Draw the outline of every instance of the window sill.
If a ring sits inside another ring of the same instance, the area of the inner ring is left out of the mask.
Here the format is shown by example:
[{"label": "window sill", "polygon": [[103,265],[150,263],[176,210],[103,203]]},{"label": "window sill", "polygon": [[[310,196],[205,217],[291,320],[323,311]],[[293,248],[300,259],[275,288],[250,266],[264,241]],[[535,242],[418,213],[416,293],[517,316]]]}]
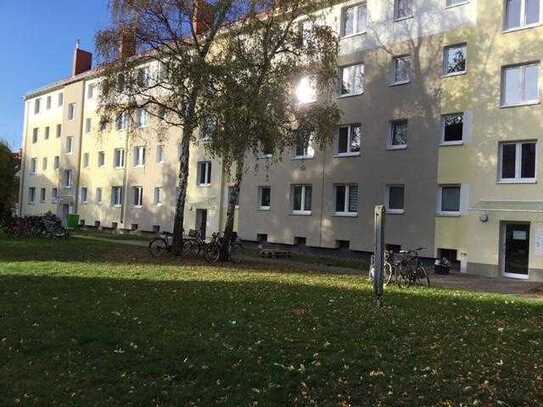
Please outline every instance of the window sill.
[{"label": "window sill", "polygon": [[209,184],[198,184],[198,187],[205,188],[209,188],[211,186],[210,182]]},{"label": "window sill", "polygon": [[452,9],[456,8],[457,7],[463,6],[470,3],[470,1],[468,0],[462,2],[450,5],[445,7],[445,10]]},{"label": "window sill", "polygon": [[411,16],[406,16],[402,17],[394,18],[394,22],[401,22],[406,20],[413,19],[414,17],[414,15],[409,15]]},{"label": "window sill", "polygon": [[359,96],[364,94],[364,91],[362,91],[362,92],[350,94],[337,95],[337,99],[343,99],[353,97]]},{"label": "window sill", "polygon": [[449,141],[447,142],[443,141],[440,143],[440,147],[455,146],[462,146],[464,145],[464,141],[462,140],[458,141]]},{"label": "window sill", "polygon": [[335,158],[340,158],[355,157],[360,156],[360,152],[349,152],[345,153],[338,153],[333,156]]},{"label": "window sill", "polygon": [[467,70],[460,72],[456,72],[445,74],[442,75],[442,79],[457,77],[462,76],[467,74]]},{"label": "window sill", "polygon": [[312,212],[310,211],[293,211],[292,210],[291,215],[296,216],[311,216],[312,214]]},{"label": "window sill", "polygon": [[352,34],[344,35],[339,39],[341,40],[346,39],[350,39],[359,36],[366,35],[367,33],[367,31],[363,31],[355,33]]},{"label": "window sill", "polygon": [[271,211],[271,207],[262,207],[262,206],[258,208],[258,211],[268,212]]},{"label": "window sill", "polygon": [[386,209],[386,213],[392,215],[401,215],[405,214],[405,210],[403,209]]},{"label": "window sill", "polygon": [[145,165],[137,164],[139,165],[134,165],[134,168],[140,168],[140,169],[145,167]]},{"label": "window sill", "polygon": [[161,203],[156,203],[154,204],[156,207],[160,207],[164,205]]},{"label": "window sill", "polygon": [[504,179],[506,180],[501,179],[503,180],[498,180],[497,183],[498,185],[503,184],[503,185],[514,184],[537,184],[537,180],[535,179]]},{"label": "window sill", "polygon": [[408,148],[408,145],[404,144],[406,145],[387,145],[387,147],[386,149],[390,151],[405,150]]},{"label": "window sill", "polygon": [[292,160],[305,160],[314,159],[314,156],[296,156],[292,157]]},{"label": "window sill", "polygon": [[411,80],[407,80],[403,81],[393,82],[389,84],[389,87],[396,87],[410,84],[411,82]]},{"label": "window sill", "polygon": [[133,208],[138,209],[144,208],[143,207],[143,205],[134,205]]},{"label": "window sill", "polygon": [[336,212],[335,211],[334,216],[339,217],[357,217],[358,215],[358,213],[346,212]]},{"label": "window sill", "polygon": [[115,170],[122,170],[125,168],[123,167],[115,167]]},{"label": "window sill", "polygon": [[515,32],[527,30],[539,27],[543,25],[541,22],[536,23],[532,24],[516,27],[508,29],[504,29],[502,32],[504,34],[513,33]]},{"label": "window sill", "polygon": [[513,104],[501,104],[499,107],[502,109],[514,108],[518,107],[529,106],[539,105],[541,103],[540,100],[536,100],[538,101],[529,101]]},{"label": "window sill", "polygon": [[439,217],[461,217],[461,212],[441,212],[441,211],[437,213],[438,218]]},{"label": "window sill", "polygon": [[122,205],[118,204],[116,204],[111,206],[114,208],[121,208]]},{"label": "window sill", "polygon": [[271,154],[265,154],[267,155],[263,155],[257,156],[257,159],[263,160],[266,159],[270,159],[274,156]]}]

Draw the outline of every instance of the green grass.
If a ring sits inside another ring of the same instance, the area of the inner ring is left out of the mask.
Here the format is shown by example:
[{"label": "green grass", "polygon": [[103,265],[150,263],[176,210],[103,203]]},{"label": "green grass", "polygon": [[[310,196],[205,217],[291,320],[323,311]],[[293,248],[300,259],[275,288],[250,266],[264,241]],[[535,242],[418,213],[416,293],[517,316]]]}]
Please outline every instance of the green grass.
[{"label": "green grass", "polygon": [[120,240],[143,241],[149,241],[156,237],[154,234],[150,233],[140,234],[138,233],[126,232],[122,234],[111,231],[101,231],[89,230],[77,229],[79,230],[72,232],[76,235],[101,238],[115,240]]},{"label": "green grass", "polygon": [[269,270],[257,267],[210,267],[202,263],[167,260],[157,263],[141,248],[86,240],[52,241],[10,241],[0,238],[0,405],[79,406],[358,406],[438,406],[479,405],[530,406],[543,404],[543,303],[508,296],[473,294],[468,292],[423,289],[386,291],[385,307],[378,309],[373,305],[370,286],[362,277],[321,275],[307,270]]}]

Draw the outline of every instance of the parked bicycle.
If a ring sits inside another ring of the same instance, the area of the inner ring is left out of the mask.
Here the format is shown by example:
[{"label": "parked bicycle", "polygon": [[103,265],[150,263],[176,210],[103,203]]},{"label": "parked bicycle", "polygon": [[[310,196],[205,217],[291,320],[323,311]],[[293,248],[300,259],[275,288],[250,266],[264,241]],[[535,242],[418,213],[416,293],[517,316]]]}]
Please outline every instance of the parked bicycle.
[{"label": "parked bicycle", "polygon": [[205,249],[204,256],[206,260],[210,263],[215,263],[219,261],[221,253],[221,249],[226,245],[229,247],[225,248],[228,250],[228,257],[230,261],[236,263],[240,261],[240,256],[243,248],[241,243],[237,237],[237,235],[234,235],[233,238],[228,240],[216,233],[213,233],[212,237],[210,242],[206,244]]},{"label": "parked bicycle", "polygon": [[[418,248],[414,250],[403,250],[396,254],[390,251],[385,251],[385,259],[383,267],[384,277],[384,287],[391,283],[396,283],[399,287],[408,286],[430,286],[430,278],[418,253],[424,248]],[[370,269],[370,279],[373,280],[375,271],[374,258],[372,254]]]}]

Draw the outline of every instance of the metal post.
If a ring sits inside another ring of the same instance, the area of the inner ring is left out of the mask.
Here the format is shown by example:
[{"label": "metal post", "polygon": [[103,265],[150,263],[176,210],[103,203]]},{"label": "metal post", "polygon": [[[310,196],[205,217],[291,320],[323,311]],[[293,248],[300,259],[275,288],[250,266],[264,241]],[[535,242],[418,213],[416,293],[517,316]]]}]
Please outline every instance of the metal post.
[{"label": "metal post", "polygon": [[384,275],[383,271],[384,261],[384,240],[385,212],[385,208],[382,204],[375,207],[375,239],[374,262],[374,268],[375,266],[373,283],[374,295],[377,305],[381,307],[383,300],[383,287]]}]

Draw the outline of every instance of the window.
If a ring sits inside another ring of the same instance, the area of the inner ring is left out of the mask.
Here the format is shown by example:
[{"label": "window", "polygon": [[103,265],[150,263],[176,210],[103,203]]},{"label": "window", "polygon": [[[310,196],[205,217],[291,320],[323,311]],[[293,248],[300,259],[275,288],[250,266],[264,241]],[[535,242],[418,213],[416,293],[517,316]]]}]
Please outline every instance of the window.
[{"label": "window", "polygon": [[71,136],[66,138],[66,154],[71,154],[73,151],[73,136],[72,138]]},{"label": "window", "polygon": [[260,186],[258,189],[258,195],[259,209],[262,210],[270,210],[271,208],[271,187],[267,186]]},{"label": "window", "polygon": [[339,128],[338,143],[338,155],[357,155],[360,153],[361,135],[361,128],[360,124],[352,124],[354,125],[343,126]]},{"label": "window", "polygon": [[293,214],[302,214],[307,215],[311,214],[312,202],[312,185],[292,185],[292,210]]},{"label": "window", "polygon": [[112,188],[112,206],[116,207],[120,207],[122,205],[123,195],[123,188],[120,186],[115,186],[113,187]]},{"label": "window", "polygon": [[356,216],[358,212],[358,184],[341,184],[335,186],[336,198],[336,204],[335,211],[336,215],[343,216]]},{"label": "window", "polygon": [[446,7],[452,7],[458,5],[465,4],[469,2],[469,0],[446,0]]},{"label": "window", "polygon": [[54,159],[54,168],[55,170],[59,168],[59,161],[60,157],[59,156],[55,156]]},{"label": "window", "polygon": [[407,147],[408,139],[408,120],[399,120],[395,121],[392,121],[390,125],[390,138],[388,148],[391,149],[402,149]]},{"label": "window", "polygon": [[45,171],[47,170],[48,165],[48,161],[47,157],[44,157],[42,160],[42,170]]},{"label": "window", "polygon": [[64,184],[65,188],[72,188],[73,176],[72,170],[64,170]]},{"label": "window", "polygon": [[39,99],[35,99],[34,104],[34,114],[39,114],[40,112],[40,107],[41,99],[37,98]]},{"label": "window", "polygon": [[502,68],[502,106],[510,106],[534,103],[539,102],[539,62],[532,64],[519,65]]},{"label": "window", "polygon": [[59,93],[58,96],[57,102],[58,106],[59,107],[63,106],[63,93]]},{"label": "window", "polygon": [[413,16],[413,7],[412,0],[395,0],[394,15],[394,19],[398,20],[411,17]]},{"label": "window", "polygon": [[51,190],[51,199],[53,203],[56,203],[58,200],[58,188],[54,187]]},{"label": "window", "polygon": [[392,84],[404,84],[410,82],[410,75],[411,65],[409,56],[400,56],[398,57],[394,57],[392,62],[393,66],[392,67],[393,75],[392,80]]},{"label": "window", "polygon": [[85,131],[87,134],[91,132],[92,126],[92,122],[91,118],[87,118],[85,122]]},{"label": "window", "polygon": [[100,204],[102,201],[102,188],[98,187],[97,189],[96,187],[96,202]]},{"label": "window", "polygon": [[518,142],[516,143],[502,143],[500,146],[500,181],[513,183],[516,182],[534,182],[536,178],[536,142]]},{"label": "window", "polygon": [[44,139],[47,140],[49,139],[50,133],[50,127],[48,126],[46,127],[45,128],[45,132]]},{"label": "window", "polygon": [[139,68],[137,71],[137,85],[142,88],[145,88],[149,86],[149,81],[150,77],[149,72],[149,67],[142,67],[144,68]]},{"label": "window", "polygon": [[148,112],[144,109],[140,109],[138,112],[138,124],[140,128],[144,128],[148,126],[148,122],[149,116]]},{"label": "window", "polygon": [[32,137],[32,143],[36,143],[38,140],[39,130],[38,128],[34,128],[33,130]]},{"label": "window", "polygon": [[467,49],[467,44],[461,44],[449,46],[444,48],[444,75],[452,75],[464,73],[466,71]]},{"label": "window", "polygon": [[301,104],[307,104],[315,102],[317,99],[317,86],[315,78],[310,76],[306,76],[301,78],[297,85],[295,90],[295,94],[297,101]]},{"label": "window", "polygon": [[509,30],[536,25],[541,21],[541,7],[540,0],[506,0],[505,30]]},{"label": "window", "polygon": [[60,124],[59,123],[56,127],[56,137],[59,138],[61,137],[62,133],[62,125]]},{"label": "window", "polygon": [[84,153],[83,156],[83,167],[86,168],[89,166],[89,153]]},{"label": "window", "polygon": [[86,204],[88,201],[88,191],[87,187],[81,187],[80,194],[80,199],[83,204]]},{"label": "window", "polygon": [[298,24],[299,36],[299,42],[300,46],[304,48],[309,46],[311,41],[313,28],[313,24],[311,20],[309,19],[305,19]]},{"label": "window", "polygon": [[46,201],[46,188],[41,188],[40,191],[40,202],[42,202],[42,203]]},{"label": "window", "polygon": [[347,36],[366,32],[367,28],[367,8],[366,4],[357,4],[359,5],[350,6],[343,9],[342,22],[342,35]]},{"label": "window", "polygon": [[35,158],[31,158],[31,163],[30,167],[31,167],[30,173],[33,175],[35,175],[37,171],[37,159]]},{"label": "window", "polygon": [[126,113],[122,113],[118,115],[117,114],[116,123],[116,129],[119,130],[123,130],[127,129],[128,125],[128,117]]},{"label": "window", "polygon": [[141,167],[145,165],[145,147],[143,146],[138,146],[134,148],[134,166],[137,167]]},{"label": "window", "polygon": [[295,150],[295,158],[311,158],[314,156],[313,139],[313,131],[306,129],[299,129],[297,136]]},{"label": "window", "polygon": [[206,185],[210,185],[211,181],[211,162],[207,161],[203,161],[198,163],[198,185],[202,186]]},{"label": "window", "polygon": [[154,190],[154,202],[156,206],[162,205],[163,202],[162,189],[161,187],[155,187]]},{"label": "window", "polygon": [[124,149],[119,148],[114,150],[114,166],[117,168],[123,168],[125,164],[125,153]]},{"label": "window", "polygon": [[98,152],[98,160],[97,158],[98,167],[104,167],[105,163],[105,153],[103,151],[99,151],[101,152]]},{"label": "window", "polygon": [[87,97],[88,99],[92,99],[94,97],[94,93],[96,86],[95,84],[88,84],[87,89]]},{"label": "window", "polygon": [[156,158],[156,162],[159,163],[163,163],[165,159],[164,145],[157,145]]},{"label": "window", "polygon": [[235,207],[238,207],[239,205],[239,192],[240,191],[236,192],[234,186],[229,186],[228,189],[228,197],[227,204],[228,202],[228,205],[233,198],[234,202]]},{"label": "window", "polygon": [[28,191],[28,197],[29,203],[33,204],[35,201],[35,195],[36,191],[35,187],[30,187]]},{"label": "window", "polygon": [[386,193],[385,200],[387,212],[400,214],[404,213],[405,185],[388,185],[386,188]]},{"label": "window", "polygon": [[340,87],[339,92],[340,96],[346,96],[357,95],[363,93],[364,89],[364,65],[358,64],[340,68]]},{"label": "window", "polygon": [[442,115],[442,144],[461,144],[463,140],[463,131],[464,113],[455,113],[453,114]]},{"label": "window", "polygon": [[68,120],[74,120],[75,116],[75,113],[76,107],[75,103],[70,103],[68,106]]},{"label": "window", "polygon": [[445,214],[460,214],[460,203],[461,189],[460,185],[444,185],[440,187],[440,198],[439,207],[440,213]]},{"label": "window", "polygon": [[143,205],[143,187],[139,186],[134,186],[133,189],[133,203],[134,207],[142,207]]},{"label": "window", "polygon": [[49,110],[51,109],[52,102],[52,98],[51,96],[47,96],[46,101],[46,109]]}]

